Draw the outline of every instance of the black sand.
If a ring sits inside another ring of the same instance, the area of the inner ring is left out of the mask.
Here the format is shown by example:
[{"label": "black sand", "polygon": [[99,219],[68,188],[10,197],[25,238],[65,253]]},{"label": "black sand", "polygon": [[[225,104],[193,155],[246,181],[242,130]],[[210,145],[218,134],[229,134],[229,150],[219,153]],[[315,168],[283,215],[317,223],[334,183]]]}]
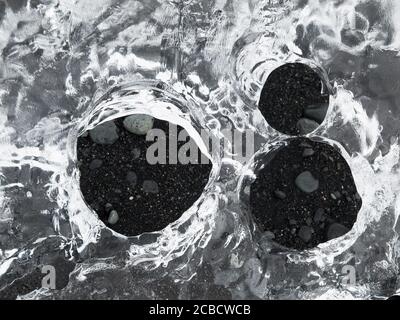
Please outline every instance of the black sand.
[{"label": "black sand", "polygon": [[[269,235],[279,244],[289,248],[301,250],[314,247],[321,243],[344,234],[352,228],[357,218],[362,202],[357,192],[349,166],[339,152],[326,143],[317,142],[304,138],[294,138],[289,140],[289,145],[281,148],[267,155],[264,159],[267,163],[264,169],[258,172],[256,181],[251,185],[250,198],[250,204],[253,216],[261,231],[270,231]],[[296,179],[305,172],[309,172],[314,180],[308,181],[302,187],[318,187],[314,192],[312,188],[307,192],[303,191],[296,185]]]},{"label": "black sand", "polygon": [[[312,69],[304,64],[296,63],[292,63],[283,65],[272,72],[268,78],[263,88],[259,103],[259,108],[262,114],[270,126],[282,133],[293,135],[305,134],[312,132],[314,128],[305,128],[303,133],[299,126],[300,119],[306,119],[317,125],[321,124],[326,114],[327,108],[329,104],[329,95],[326,87],[323,83],[320,76]],[[315,107],[319,110],[311,110],[311,114],[317,113],[317,116],[310,116],[306,109]]]},{"label": "black sand", "polygon": [[[118,126],[119,137],[117,141],[110,145],[95,144],[89,136],[78,138],[78,157],[81,175],[80,185],[83,196],[88,205],[96,211],[100,219],[108,226],[119,233],[129,236],[133,236],[148,232],[152,232],[161,230],[176,220],[199,199],[208,181],[212,166],[211,164],[149,164],[146,159],[146,149],[155,142],[147,141],[145,136],[136,135],[126,131],[122,123],[123,119],[118,119],[114,122]],[[155,120],[153,128],[161,129],[165,132],[168,143],[168,122]],[[111,226],[108,222],[110,210],[116,210],[119,217],[118,222]],[[178,142],[178,149],[182,145],[186,142]],[[178,132],[184,128],[178,127]]]}]

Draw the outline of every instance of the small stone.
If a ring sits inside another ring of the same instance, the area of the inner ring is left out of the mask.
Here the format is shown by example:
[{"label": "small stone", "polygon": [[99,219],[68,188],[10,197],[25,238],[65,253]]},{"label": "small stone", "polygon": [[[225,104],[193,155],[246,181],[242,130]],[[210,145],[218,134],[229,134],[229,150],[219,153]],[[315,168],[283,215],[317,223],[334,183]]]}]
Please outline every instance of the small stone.
[{"label": "small stone", "polygon": [[140,157],[141,153],[139,148],[135,148],[132,150],[133,160],[139,159],[138,158]]},{"label": "small stone", "polygon": [[311,148],[312,150],[312,145],[310,145],[310,144],[306,142],[301,142],[303,143],[299,144],[300,147],[305,148]]},{"label": "small stone", "polygon": [[317,209],[314,215],[314,219],[313,217],[315,223],[322,222],[325,220],[324,211],[324,209],[320,208],[318,209]]},{"label": "small stone", "polygon": [[266,231],[265,233],[264,231],[264,235],[267,239],[271,239],[271,240],[275,238],[275,234],[274,233],[270,231]]},{"label": "small stone", "polygon": [[331,197],[333,200],[337,200],[341,198],[341,196],[340,192],[336,191],[337,192],[331,193]]},{"label": "small stone", "polygon": [[108,219],[108,223],[112,225],[116,224],[118,222],[119,218],[119,216],[116,210],[112,210],[109,215]]},{"label": "small stone", "polygon": [[276,190],[274,193],[277,198],[282,200],[286,198],[286,194],[282,191],[280,190]]},{"label": "small stone", "polygon": [[309,226],[311,226],[312,222],[312,220],[309,216],[306,220],[306,224]]},{"label": "small stone", "polygon": [[303,157],[308,157],[314,155],[314,153],[315,153],[313,149],[309,148],[308,148],[304,150],[303,153]]},{"label": "small stone", "polygon": [[141,135],[145,135],[153,128],[154,118],[151,116],[143,114],[135,114],[125,118],[123,122],[125,129],[134,134]]},{"label": "small stone", "polygon": [[126,174],[126,179],[128,182],[132,187],[136,186],[137,182],[137,177],[136,173],[132,171],[128,171],[127,176]]},{"label": "small stone", "polygon": [[289,222],[290,225],[296,225],[297,223],[297,221],[293,219],[290,219]]},{"label": "small stone", "polygon": [[105,209],[107,213],[108,212],[111,211],[113,207],[112,204],[108,203],[105,205]]},{"label": "small stone", "polygon": [[298,176],[295,181],[296,186],[302,191],[306,193],[311,193],[317,190],[319,186],[319,181],[313,177],[313,176],[309,171],[305,171]]},{"label": "small stone", "polygon": [[297,127],[299,131],[302,135],[310,133],[316,130],[319,126],[319,124],[313,120],[302,118],[297,123]]},{"label": "small stone", "polygon": [[327,235],[328,240],[331,240],[342,236],[349,232],[350,230],[346,227],[341,224],[337,223],[332,223],[334,224],[330,225],[328,230]]},{"label": "small stone", "polygon": [[298,234],[299,238],[306,242],[306,243],[310,241],[312,237],[312,229],[308,226],[302,226],[299,231]]},{"label": "small stone", "polygon": [[310,105],[305,109],[304,114],[307,118],[317,121],[318,123],[322,123],[324,120],[326,116],[329,106],[328,104],[324,103],[322,104]]},{"label": "small stone", "polygon": [[97,159],[93,159],[95,160],[92,160],[89,166],[90,170],[94,170],[100,168],[102,166],[103,162],[104,161]]},{"label": "small stone", "polygon": [[151,180],[145,180],[143,183],[143,191],[147,193],[158,193],[159,191],[158,185],[155,181]]},{"label": "small stone", "polygon": [[97,143],[98,144],[112,144],[117,141],[119,137],[118,134],[118,130],[116,126],[113,121],[110,121],[99,125],[92,130],[91,130],[89,134],[93,142]]}]

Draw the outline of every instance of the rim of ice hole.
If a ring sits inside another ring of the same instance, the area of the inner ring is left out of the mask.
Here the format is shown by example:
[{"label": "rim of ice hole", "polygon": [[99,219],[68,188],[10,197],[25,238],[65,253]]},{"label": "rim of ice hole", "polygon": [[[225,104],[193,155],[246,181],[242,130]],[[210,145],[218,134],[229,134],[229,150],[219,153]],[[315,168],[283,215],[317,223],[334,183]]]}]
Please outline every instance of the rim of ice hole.
[{"label": "rim of ice hole", "polygon": [[[67,173],[75,193],[75,199],[80,199],[78,206],[67,210],[72,213],[71,222],[75,225],[77,232],[83,241],[83,246],[96,241],[100,231],[105,228],[111,231],[114,236],[127,240],[132,245],[131,250],[141,253],[137,255],[135,261],[153,263],[155,267],[161,264],[165,265],[172,260],[184,254],[189,246],[198,242],[203,243],[209,239],[213,226],[215,214],[218,208],[219,191],[213,183],[218,175],[222,158],[221,154],[215,152],[210,154],[200,138],[199,129],[207,129],[205,120],[198,116],[197,108],[194,102],[187,99],[162,82],[149,80],[123,84],[115,86],[93,103],[89,107],[74,127],[70,130],[68,138],[68,148],[69,164]],[[77,166],[77,140],[80,135],[102,123],[132,114],[145,114],[182,126],[195,141],[202,152],[211,160],[212,168],[208,182],[198,200],[176,220],[161,230],[134,236],[125,236],[109,228],[99,219],[94,211],[86,203],[80,190],[79,181],[79,170]],[[215,131],[208,130],[211,136],[215,137]],[[84,206],[83,211],[79,207],[80,205]],[[219,148],[212,148],[212,150],[219,150]],[[211,142],[220,140],[216,139]]]},{"label": "rim of ice hole", "polygon": [[[327,261],[341,254],[347,250],[354,244],[358,237],[362,234],[366,227],[361,216],[365,205],[363,200],[362,205],[357,215],[357,218],[351,230],[346,234],[340,237],[324,242],[313,248],[301,251],[294,249],[287,248],[280,251],[282,254],[286,254],[288,258],[298,261],[303,261],[307,262],[316,261]],[[258,228],[250,212],[249,197],[245,190],[255,181],[257,173],[262,169],[258,167],[258,160],[267,158],[268,154],[288,145],[288,141],[297,137],[290,137],[288,138],[279,138],[265,144],[250,160],[243,168],[239,182],[236,191],[236,200],[239,204],[238,208],[246,218],[256,241],[259,242],[261,238],[257,235]],[[312,136],[307,138],[315,142],[325,143],[333,147],[342,156],[349,166],[352,174],[353,180],[358,193],[362,199],[360,184],[362,183],[354,173],[350,156],[341,144],[333,140],[325,138]]]}]

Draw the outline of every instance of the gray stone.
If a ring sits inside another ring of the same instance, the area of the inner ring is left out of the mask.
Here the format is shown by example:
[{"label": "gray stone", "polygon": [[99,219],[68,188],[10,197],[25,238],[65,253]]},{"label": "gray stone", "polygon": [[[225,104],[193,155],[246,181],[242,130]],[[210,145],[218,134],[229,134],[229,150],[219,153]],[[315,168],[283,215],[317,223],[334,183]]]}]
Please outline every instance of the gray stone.
[{"label": "gray stone", "polygon": [[136,186],[137,182],[137,176],[135,172],[131,171],[129,171],[128,173],[127,171],[126,179],[132,187]]},{"label": "gray stone", "polygon": [[105,208],[106,212],[110,212],[111,211],[113,207],[112,204],[108,203],[105,205]]},{"label": "gray stone", "polygon": [[143,183],[143,191],[147,193],[158,193],[159,191],[158,185],[155,181],[151,180],[145,180]]},{"label": "gray stone", "polygon": [[118,130],[116,126],[113,121],[109,121],[107,122],[97,126],[92,130],[91,130],[89,134],[93,142],[97,143],[98,144],[112,144],[117,141],[119,137],[118,134]]},{"label": "gray stone", "polygon": [[336,191],[336,192],[331,193],[331,197],[333,200],[337,200],[341,198],[342,196],[340,192]]},{"label": "gray stone", "polygon": [[277,198],[282,200],[286,198],[286,194],[282,191],[280,190],[276,190],[274,193]]},{"label": "gray stone", "polygon": [[341,224],[337,223],[333,223],[333,224],[329,226],[327,234],[328,241],[342,236],[349,232],[350,230],[346,227]]},{"label": "gray stone", "polygon": [[313,231],[309,226],[302,226],[299,231],[298,234],[299,238],[303,240],[303,241],[307,243],[308,242],[311,240]]},{"label": "gray stone", "polygon": [[93,159],[95,160],[92,160],[89,166],[90,169],[93,170],[100,168],[102,165],[103,161],[98,159]]},{"label": "gray stone", "polygon": [[315,153],[313,149],[309,148],[308,148],[304,150],[302,155],[304,156],[302,157],[308,157],[314,155],[314,153]]},{"label": "gray stone", "polygon": [[305,118],[301,118],[297,123],[297,127],[302,135],[310,133],[317,129],[319,126],[319,124],[313,120],[312,120]]},{"label": "gray stone", "polygon": [[135,114],[125,118],[123,122],[125,129],[132,133],[139,135],[146,135],[153,127],[154,119],[152,116],[141,114]]},{"label": "gray stone", "polygon": [[319,123],[322,123],[324,120],[326,116],[329,106],[329,105],[324,103],[324,104],[311,105],[306,108],[304,112],[304,114],[306,117]]},{"label": "gray stone", "polygon": [[138,148],[134,148],[132,151],[133,160],[135,160],[139,158],[141,154],[140,149]]},{"label": "gray stone", "polygon": [[317,209],[314,215],[314,219],[313,219],[315,223],[323,222],[325,219],[324,213],[324,209],[320,208],[318,209]]},{"label": "gray stone", "polygon": [[309,171],[305,171],[298,176],[295,181],[296,186],[302,191],[306,193],[311,193],[317,190],[319,186],[319,181],[315,178],[313,176]]},{"label": "gray stone", "polygon": [[119,216],[116,210],[112,210],[109,215],[108,219],[108,223],[112,225],[116,224],[118,222],[119,218]]},{"label": "gray stone", "polygon": [[271,240],[275,238],[275,234],[274,233],[270,231],[266,231],[264,234],[264,237]]}]

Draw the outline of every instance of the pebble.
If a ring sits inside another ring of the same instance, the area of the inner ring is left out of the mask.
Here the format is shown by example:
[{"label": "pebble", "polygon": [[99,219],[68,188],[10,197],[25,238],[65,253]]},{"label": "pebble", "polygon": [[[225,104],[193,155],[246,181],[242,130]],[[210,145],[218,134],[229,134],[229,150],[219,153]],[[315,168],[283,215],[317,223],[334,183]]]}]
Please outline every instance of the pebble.
[{"label": "pebble", "polygon": [[334,200],[339,200],[337,199],[341,198],[341,196],[340,192],[336,191],[337,192],[331,193],[331,198]]},{"label": "pebble", "polygon": [[277,198],[282,200],[286,198],[286,194],[282,191],[280,190],[276,190],[274,193]]},{"label": "pebble", "polygon": [[303,157],[308,157],[314,155],[314,153],[315,153],[313,149],[309,148],[308,148],[304,150],[303,153]]},{"label": "pebble", "polygon": [[105,205],[105,209],[107,213],[108,212],[111,211],[113,207],[112,204],[108,203]]},{"label": "pebble", "polygon": [[135,114],[125,118],[123,122],[125,129],[134,134],[141,135],[146,135],[153,127],[154,119],[152,116],[141,114]]},{"label": "pebble", "polygon": [[324,120],[326,116],[329,106],[329,105],[325,103],[323,104],[311,105],[306,108],[304,112],[304,115],[309,118],[318,122],[318,123],[322,123]]},{"label": "pebble", "polygon": [[319,186],[319,181],[313,177],[313,176],[309,171],[305,171],[298,176],[295,181],[296,186],[302,191],[306,193],[311,193],[317,190]]},{"label": "pebble", "polygon": [[351,230],[341,224],[337,223],[334,223],[328,227],[327,236],[328,240],[331,240],[342,236]]},{"label": "pebble", "polygon": [[306,243],[310,241],[312,237],[312,229],[308,226],[302,226],[299,231],[298,234],[299,238],[306,242]]},{"label": "pebble", "polygon": [[317,209],[314,215],[314,219],[313,217],[315,223],[322,222],[325,220],[324,211],[324,209],[320,208],[318,209]]},{"label": "pebble", "polygon": [[137,182],[137,177],[136,173],[132,171],[128,171],[126,176],[126,180],[129,182],[132,187],[136,186]]},{"label": "pebble", "polygon": [[89,134],[93,142],[97,143],[98,144],[112,144],[117,141],[119,137],[118,134],[118,130],[116,126],[113,121],[109,121],[107,122],[102,124],[98,126],[91,130]]},{"label": "pebble", "polygon": [[132,150],[133,160],[139,159],[138,158],[140,157],[141,153],[139,148],[135,148]]},{"label": "pebble", "polygon": [[92,160],[89,166],[90,170],[94,170],[100,168],[102,166],[103,162],[104,161],[97,159],[93,159],[95,160]]},{"label": "pebble", "polygon": [[155,181],[151,180],[145,180],[143,183],[143,191],[147,193],[158,193],[159,191],[158,185]]},{"label": "pebble", "polygon": [[112,225],[116,224],[118,222],[119,218],[118,214],[116,210],[112,210],[109,215],[108,219],[108,223]]},{"label": "pebble", "polygon": [[301,118],[297,123],[297,127],[299,130],[301,135],[302,134],[307,134],[312,132],[318,128],[319,126],[319,125],[316,121],[304,118]]},{"label": "pebble", "polygon": [[267,239],[271,239],[271,240],[275,238],[275,234],[274,233],[270,231],[266,231],[264,234],[264,235]]}]

